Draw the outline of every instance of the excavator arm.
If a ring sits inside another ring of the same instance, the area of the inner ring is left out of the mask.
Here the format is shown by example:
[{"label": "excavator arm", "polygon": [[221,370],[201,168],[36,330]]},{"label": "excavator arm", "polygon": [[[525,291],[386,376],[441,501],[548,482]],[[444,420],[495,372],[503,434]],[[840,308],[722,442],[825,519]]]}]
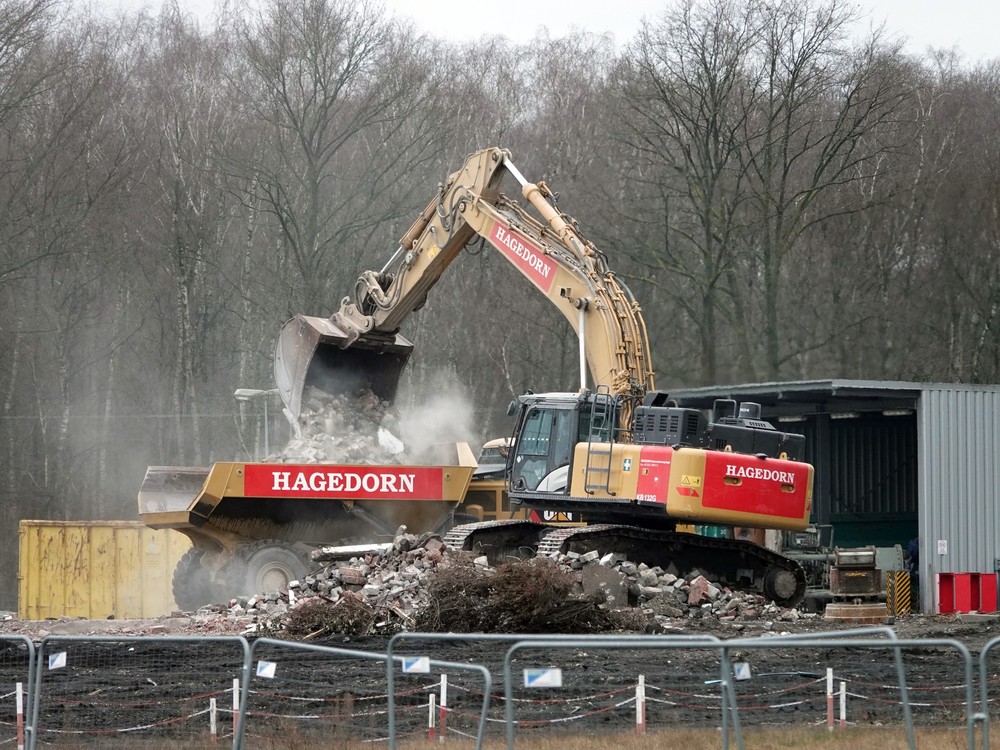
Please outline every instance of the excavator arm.
[{"label": "excavator arm", "polygon": [[[466,246],[479,237],[492,246],[562,313],[580,338],[581,390],[586,386],[586,369],[595,387],[605,387],[614,396],[640,397],[654,387],[647,334],[639,305],[625,284],[608,268],[604,256],[579,233],[574,220],[553,208],[552,194],[544,183],[528,183],[511,161],[508,151],[491,147],[471,155],[460,170],[454,172],[400,240],[399,248],[380,271],[364,271],[357,281],[353,297],[347,296],[330,319],[299,315],[288,322],[279,335],[275,358],[276,383],[291,418],[298,418],[303,390],[310,385],[329,392],[343,392],[363,381],[383,398],[391,401],[413,345],[397,333],[407,316],[423,305],[431,288]],[[499,191],[503,175],[512,175],[519,185],[526,208]]]}]

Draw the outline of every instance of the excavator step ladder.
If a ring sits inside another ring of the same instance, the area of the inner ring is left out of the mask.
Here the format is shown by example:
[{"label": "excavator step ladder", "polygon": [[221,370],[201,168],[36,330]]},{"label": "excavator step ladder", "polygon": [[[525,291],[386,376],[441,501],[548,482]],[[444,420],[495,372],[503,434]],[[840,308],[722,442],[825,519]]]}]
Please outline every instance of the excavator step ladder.
[{"label": "excavator step ladder", "polygon": [[612,495],[616,494],[610,488],[612,454],[617,406],[615,399],[607,392],[600,390],[594,394],[592,405],[585,466],[584,489],[587,494],[594,494],[599,491]]}]

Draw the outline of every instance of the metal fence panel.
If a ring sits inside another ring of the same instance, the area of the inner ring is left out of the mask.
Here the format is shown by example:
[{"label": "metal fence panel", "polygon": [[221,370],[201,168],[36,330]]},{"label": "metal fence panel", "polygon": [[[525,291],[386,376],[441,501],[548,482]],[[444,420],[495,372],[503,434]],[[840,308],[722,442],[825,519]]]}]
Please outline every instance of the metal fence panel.
[{"label": "metal fence panel", "polygon": [[[889,627],[721,640],[708,636],[554,636],[404,633],[390,640],[384,653],[260,638],[252,646],[239,637],[48,637],[36,648],[24,637],[0,637],[0,680],[13,685],[22,680],[28,746],[119,747],[242,747],[306,747],[359,742],[395,745],[396,739],[456,738],[481,747],[490,723],[498,738],[505,729],[509,746],[532,737],[567,741],[596,733],[609,736],[702,727],[721,730],[721,745],[742,747],[745,732],[776,726],[833,729],[835,699],[846,702],[845,728],[879,726],[886,732],[905,732],[908,747],[915,747],[914,728],[930,727],[965,733],[968,750],[976,746],[976,728],[982,728],[983,748],[989,747],[990,658],[1000,639],[989,642],[980,653],[978,678],[967,646],[943,639],[899,640]],[[0,745],[17,742],[16,694],[6,688],[0,721]],[[503,693],[494,695],[491,671],[503,674]],[[562,687],[546,687],[556,668]],[[412,655],[397,654],[404,641]]]},{"label": "metal fence panel", "polygon": [[27,719],[30,715],[31,688],[36,655],[33,641],[25,636],[5,635],[0,637],[0,745],[5,745],[15,742],[17,747],[24,747],[26,743]]},{"label": "metal fence panel", "polygon": [[31,747],[52,746],[137,747],[144,743],[176,742],[186,748],[217,747],[220,740],[235,737],[234,705],[249,657],[249,644],[242,637],[103,637],[51,636],[42,640],[38,650],[32,700]]},{"label": "metal fence panel", "polygon": [[[326,747],[332,739],[344,742],[395,742],[397,735],[413,739],[433,734],[436,723],[435,698],[450,686],[474,697],[465,706],[462,734],[482,745],[492,685],[491,673],[481,665],[428,659],[413,664],[405,657],[395,657],[396,662],[413,673],[400,689],[389,689],[385,680],[386,664],[394,658],[386,654],[262,638],[253,643],[250,655],[252,665],[242,700],[237,747],[241,747],[245,739],[253,746]],[[399,724],[389,725],[389,713],[404,717]]]},{"label": "metal fence panel", "polygon": [[[749,661],[741,661],[750,652],[761,650],[788,652],[823,649],[833,650],[842,657],[837,666],[839,675],[846,675],[860,652],[889,650],[901,661],[904,652],[920,655],[954,648],[961,658],[940,660],[922,674],[929,679],[933,675],[945,678],[928,687],[950,697],[918,702],[913,693],[924,686],[910,677],[905,685],[901,679],[893,686],[895,666],[891,658],[871,663],[873,670],[867,689],[887,689],[893,697],[859,696],[869,705],[879,702],[889,722],[904,727],[909,748],[916,748],[913,727],[917,720],[916,708],[931,708],[933,713],[928,720],[935,726],[952,721],[965,726],[967,750],[975,748],[976,726],[984,722],[984,716],[976,710],[974,691],[974,666],[968,647],[958,641],[943,639],[909,640],[876,640],[865,637],[847,638],[838,633],[838,637],[817,637],[736,639],[715,643],[687,643],[651,638],[639,644],[611,636],[600,641],[524,640],[510,646],[504,660],[504,688],[507,717],[507,747],[514,750],[515,729],[524,725],[515,719],[518,680],[514,668],[515,660],[527,651],[545,651],[544,662],[554,667],[566,661],[554,652],[580,648],[617,650],[632,649],[672,651],[683,649],[719,653],[721,666],[717,684],[722,711],[720,718],[722,746],[728,748],[731,735],[739,748],[743,748],[742,728],[751,710],[764,712],[755,723],[790,723],[780,717],[781,709],[819,703],[825,707],[829,705],[817,688],[819,671],[797,670],[790,660],[785,678],[799,678],[799,683],[788,685],[797,689],[813,687],[814,698],[789,701],[783,683],[768,679],[767,692],[749,682],[752,670]],[[821,722],[827,715],[826,710],[813,709],[796,718],[795,723],[810,726]],[[959,667],[953,674],[941,675],[941,666],[949,661]],[[772,701],[775,688],[786,695]],[[952,689],[959,691],[954,700]]]}]

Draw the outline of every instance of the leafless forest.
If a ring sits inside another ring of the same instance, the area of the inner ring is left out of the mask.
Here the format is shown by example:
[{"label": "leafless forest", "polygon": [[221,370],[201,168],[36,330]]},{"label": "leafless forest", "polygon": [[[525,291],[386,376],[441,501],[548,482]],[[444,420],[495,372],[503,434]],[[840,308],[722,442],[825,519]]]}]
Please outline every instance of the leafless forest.
[{"label": "leafless forest", "polygon": [[[907,57],[892,40],[892,28],[857,36],[850,3],[839,0],[698,0],[671,3],[623,45],[586,33],[516,45],[500,37],[444,42],[392,21],[378,5],[352,0],[265,0],[206,29],[168,6],[158,15],[99,16],[58,0],[0,0],[0,499],[2,503],[0,606],[14,607],[17,520],[135,518],[135,494],[147,464],[200,465],[259,453],[263,402],[234,402],[234,388],[270,388],[273,337],[292,314],[330,315],[364,268],[380,268],[443,177],[477,148],[503,145],[528,179],[546,181],[642,302],[660,386],[832,377],[985,383],[1000,380],[1000,63],[972,66],[953,50]],[[456,394],[470,405],[475,438],[506,434],[504,407],[516,392],[576,388],[577,345],[564,323],[504,261],[476,243],[461,257],[402,331],[418,345],[405,383],[412,401],[437,392]],[[270,403],[271,443],[285,438],[278,403]]]}]

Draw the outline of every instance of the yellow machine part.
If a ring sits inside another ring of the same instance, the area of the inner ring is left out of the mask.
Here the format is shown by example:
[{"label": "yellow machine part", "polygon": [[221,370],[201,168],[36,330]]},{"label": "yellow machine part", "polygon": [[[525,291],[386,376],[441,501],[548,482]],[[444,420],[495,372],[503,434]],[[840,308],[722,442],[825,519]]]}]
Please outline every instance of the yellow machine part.
[{"label": "yellow machine part", "polygon": [[715,524],[753,528],[801,530],[807,527],[812,507],[813,466],[770,458],[765,465],[760,458],[735,453],[688,448],[676,450],[667,447],[620,444],[592,446],[581,442],[575,449],[570,496],[596,499],[633,499],[641,502],[662,504],[665,515],[682,524]]},{"label": "yellow machine part", "polygon": [[176,609],[171,592],[171,579],[177,562],[192,545],[184,535],[172,531],[151,529],[136,521],[106,521],[98,522],[22,520],[19,525],[18,617],[31,620],[66,617],[91,619],[156,617],[168,614]]},{"label": "yellow machine part", "polygon": [[[221,461],[208,469],[181,467],[149,467],[138,496],[139,514],[146,525],[158,529],[177,529],[190,537],[199,546],[228,548],[247,540],[266,539],[323,544],[365,540],[370,541],[392,534],[400,524],[413,534],[435,529],[466,496],[477,463],[468,445],[462,443],[439,447],[441,460],[433,465],[410,466],[253,464]],[[343,478],[349,474],[353,477],[387,477],[380,486],[352,488]],[[399,475],[416,479],[413,487],[397,487],[393,478]],[[261,475],[280,477],[261,481]]]}]

